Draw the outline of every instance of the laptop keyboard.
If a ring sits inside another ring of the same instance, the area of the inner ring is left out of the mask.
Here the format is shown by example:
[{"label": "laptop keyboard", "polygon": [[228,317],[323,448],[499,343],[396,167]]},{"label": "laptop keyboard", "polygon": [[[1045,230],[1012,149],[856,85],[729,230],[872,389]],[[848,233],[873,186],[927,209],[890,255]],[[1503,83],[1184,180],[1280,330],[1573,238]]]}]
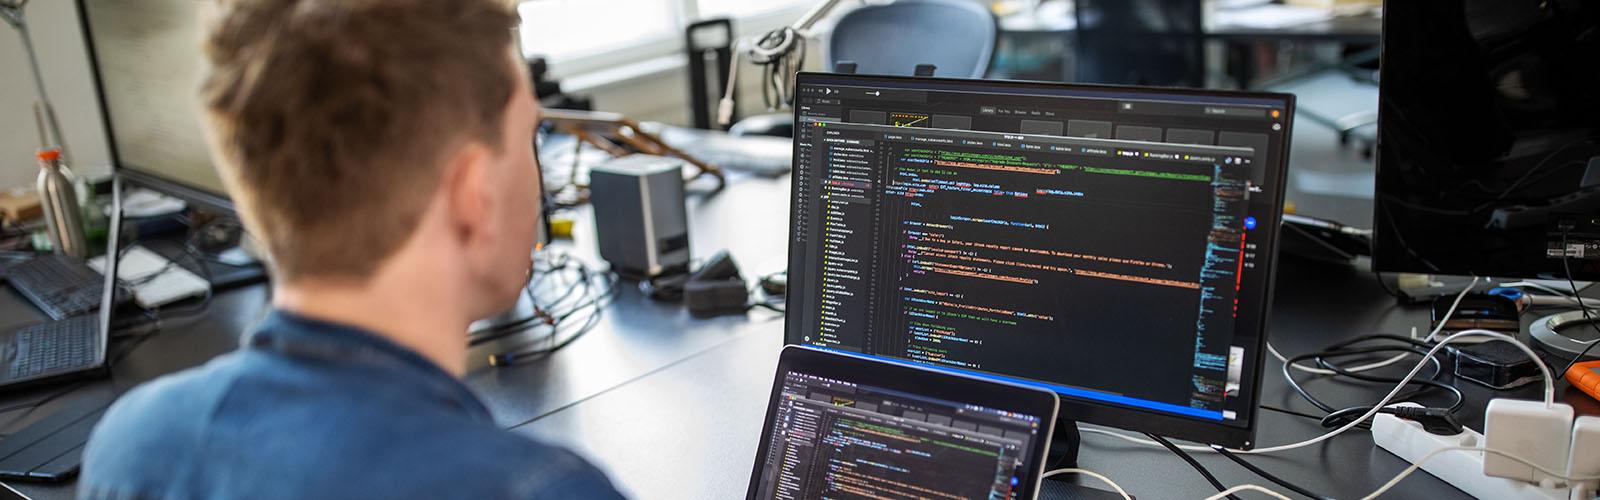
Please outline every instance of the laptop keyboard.
[{"label": "laptop keyboard", "polygon": [[87,367],[96,360],[97,340],[99,333],[98,316],[91,315],[44,323],[20,329],[15,333],[9,376],[12,380],[58,371]]},{"label": "laptop keyboard", "polygon": [[13,266],[6,273],[7,282],[49,317],[57,320],[80,315],[96,310],[102,301],[103,276],[76,259],[57,255],[43,255]]}]

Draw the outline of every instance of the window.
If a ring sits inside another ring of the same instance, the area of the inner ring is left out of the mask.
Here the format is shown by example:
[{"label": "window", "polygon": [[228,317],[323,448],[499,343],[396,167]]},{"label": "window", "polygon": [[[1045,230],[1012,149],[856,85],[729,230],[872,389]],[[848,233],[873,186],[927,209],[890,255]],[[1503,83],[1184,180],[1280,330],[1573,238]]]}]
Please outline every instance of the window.
[{"label": "window", "polygon": [[518,10],[522,18],[521,39],[525,54],[545,57],[554,63],[640,45],[650,41],[673,36],[678,30],[674,2],[663,0],[536,0],[520,4]]},{"label": "window", "polygon": [[595,71],[681,53],[683,29],[696,20],[717,17],[733,18],[737,35],[744,36],[769,30],[791,23],[810,7],[822,0],[523,0],[517,8],[522,18],[521,39],[524,55],[548,59],[557,74],[568,75]]},{"label": "window", "polygon": [[784,8],[797,6],[804,7],[816,2],[801,0],[698,0],[698,13],[703,17],[727,17],[736,18],[765,13]]}]

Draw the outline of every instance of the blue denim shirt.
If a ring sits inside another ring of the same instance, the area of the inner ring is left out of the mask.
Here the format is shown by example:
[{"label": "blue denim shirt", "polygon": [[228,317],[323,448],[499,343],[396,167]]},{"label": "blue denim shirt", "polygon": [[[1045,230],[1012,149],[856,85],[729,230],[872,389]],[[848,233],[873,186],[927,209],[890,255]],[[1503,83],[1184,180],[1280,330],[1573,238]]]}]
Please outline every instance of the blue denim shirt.
[{"label": "blue denim shirt", "polygon": [[414,352],[365,331],[274,311],[246,340],[245,347],[202,366],[147,383],[118,399],[95,429],[85,451],[78,497],[87,499],[332,498],[612,499],[621,497],[602,473],[573,453],[500,429],[480,401],[458,380]]}]

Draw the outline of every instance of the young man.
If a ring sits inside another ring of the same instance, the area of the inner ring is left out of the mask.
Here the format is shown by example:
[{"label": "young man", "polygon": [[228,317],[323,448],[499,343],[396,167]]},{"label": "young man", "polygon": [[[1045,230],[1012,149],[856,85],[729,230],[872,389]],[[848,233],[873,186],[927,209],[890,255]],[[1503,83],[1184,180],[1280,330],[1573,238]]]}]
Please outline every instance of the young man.
[{"label": "young man", "polygon": [[99,424],[86,449],[80,497],[115,499],[254,498],[615,498],[618,494],[602,474],[576,455],[503,430],[459,379],[464,371],[468,323],[512,306],[528,274],[539,207],[533,146],[539,111],[512,45],[515,15],[499,0],[223,0],[205,43],[207,63],[201,93],[214,157],[249,229],[266,245],[273,277],[273,310],[235,353],[144,385],[121,398]]}]

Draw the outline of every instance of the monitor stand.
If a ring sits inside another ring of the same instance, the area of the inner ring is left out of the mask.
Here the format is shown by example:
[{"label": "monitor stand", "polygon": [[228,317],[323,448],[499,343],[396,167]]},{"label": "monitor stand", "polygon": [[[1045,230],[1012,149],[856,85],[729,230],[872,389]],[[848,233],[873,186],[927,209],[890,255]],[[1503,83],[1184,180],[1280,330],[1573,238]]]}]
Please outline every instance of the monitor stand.
[{"label": "monitor stand", "polygon": [[[1110,488],[1097,480],[1078,474],[1054,476],[1043,481],[1037,499],[1042,500],[1121,500],[1122,496],[1103,488]],[[1078,458],[1081,441],[1081,436],[1076,421],[1058,417],[1046,457],[1044,471],[1078,467]]]},{"label": "monitor stand", "polygon": [[[1581,340],[1563,330],[1571,328],[1577,337],[1590,336],[1591,329],[1585,327],[1587,323],[1600,323],[1600,318],[1586,319],[1583,312],[1575,310],[1543,317],[1532,322],[1528,328],[1531,337],[1536,344],[1564,359],[1571,359],[1582,354],[1590,347],[1591,339]],[[1585,358],[1600,358],[1600,350],[1589,350]]]},{"label": "monitor stand", "polygon": [[1078,458],[1081,437],[1076,421],[1057,417],[1046,459],[1045,466],[1046,471],[1064,468],[1073,468],[1078,466]]}]

